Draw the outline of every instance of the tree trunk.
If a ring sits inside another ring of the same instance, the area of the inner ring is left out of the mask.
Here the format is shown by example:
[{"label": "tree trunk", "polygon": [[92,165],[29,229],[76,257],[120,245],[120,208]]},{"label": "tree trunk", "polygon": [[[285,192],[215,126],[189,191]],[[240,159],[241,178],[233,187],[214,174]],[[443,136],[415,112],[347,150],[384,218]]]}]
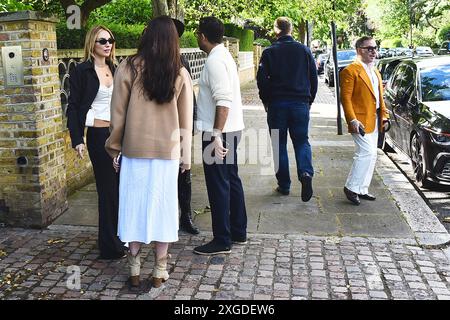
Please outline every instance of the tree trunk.
[{"label": "tree trunk", "polygon": [[307,43],[307,46],[311,48],[313,37],[313,28],[314,24],[313,21],[308,21]]},{"label": "tree trunk", "polygon": [[169,15],[168,5],[167,0],[153,0],[152,2],[153,14],[153,18],[163,15]]},{"label": "tree trunk", "polygon": [[304,20],[302,20],[299,25],[298,31],[299,33],[299,41],[304,44],[306,43],[306,24]]},{"label": "tree trunk", "polygon": [[178,3],[178,0],[154,0],[152,1],[153,5],[153,16],[154,18],[162,15],[166,15],[173,18],[177,19],[183,22],[184,24],[184,10],[180,3]]}]

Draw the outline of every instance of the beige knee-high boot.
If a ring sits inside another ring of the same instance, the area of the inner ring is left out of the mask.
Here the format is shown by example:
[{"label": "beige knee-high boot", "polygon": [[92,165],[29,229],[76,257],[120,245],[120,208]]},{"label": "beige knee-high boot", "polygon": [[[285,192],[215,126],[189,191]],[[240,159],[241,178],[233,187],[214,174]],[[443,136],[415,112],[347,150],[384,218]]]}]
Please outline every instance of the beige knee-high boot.
[{"label": "beige knee-high boot", "polygon": [[127,254],[129,268],[130,270],[130,283],[131,287],[139,287],[140,285],[140,277],[141,257],[141,251],[140,249],[134,257],[131,253],[131,249]]},{"label": "beige knee-high boot", "polygon": [[157,288],[161,286],[162,283],[166,281],[169,277],[169,275],[167,271],[167,264],[168,258],[172,257],[168,254],[167,254],[163,257],[157,259],[156,252],[157,251],[154,252],[155,258],[155,264],[152,275],[152,283],[153,287]]}]

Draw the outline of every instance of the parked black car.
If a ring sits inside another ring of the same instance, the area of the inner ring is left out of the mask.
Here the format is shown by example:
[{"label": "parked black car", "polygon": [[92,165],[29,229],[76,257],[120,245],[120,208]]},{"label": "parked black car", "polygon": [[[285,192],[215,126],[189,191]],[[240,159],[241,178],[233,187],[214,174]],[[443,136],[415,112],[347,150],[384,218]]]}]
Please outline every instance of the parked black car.
[{"label": "parked black car", "polygon": [[385,88],[385,102],[391,118],[391,129],[385,136],[387,143],[395,149],[401,151],[409,156],[415,173],[416,180],[421,183],[423,187],[428,188],[432,185],[431,181],[443,184],[450,184],[450,57],[440,57],[409,59],[402,60],[395,69]]},{"label": "parked black car", "polygon": [[[356,59],[356,51],[353,49],[349,50],[343,50],[337,51],[338,68],[339,72]],[[334,63],[333,54],[330,55],[325,64],[324,69],[325,81],[330,87],[334,86]]]},{"label": "parked black car", "polygon": [[382,77],[383,87],[385,86],[393,72],[395,68],[405,57],[395,57],[391,58],[387,58],[379,60],[377,60],[377,68],[379,71]]}]

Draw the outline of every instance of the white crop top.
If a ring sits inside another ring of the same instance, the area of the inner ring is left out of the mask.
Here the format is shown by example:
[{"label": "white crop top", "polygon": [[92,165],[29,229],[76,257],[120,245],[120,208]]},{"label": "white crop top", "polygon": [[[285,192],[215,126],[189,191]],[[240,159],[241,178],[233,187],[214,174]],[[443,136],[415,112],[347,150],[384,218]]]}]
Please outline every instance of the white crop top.
[{"label": "white crop top", "polygon": [[113,88],[113,84],[109,87],[103,86],[105,85],[100,85],[96,96],[88,112],[86,117],[86,121],[85,126],[94,126],[94,119],[104,120],[106,121],[110,121],[110,107]]}]

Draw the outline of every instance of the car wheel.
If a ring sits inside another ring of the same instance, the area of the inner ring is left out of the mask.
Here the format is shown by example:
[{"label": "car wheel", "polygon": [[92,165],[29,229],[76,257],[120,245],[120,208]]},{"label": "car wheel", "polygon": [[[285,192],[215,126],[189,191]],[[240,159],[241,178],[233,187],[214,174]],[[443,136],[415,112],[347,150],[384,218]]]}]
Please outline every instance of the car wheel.
[{"label": "car wheel", "polygon": [[423,144],[419,135],[416,132],[413,136],[411,140],[411,157],[414,174],[416,181],[424,188],[430,189],[433,185],[428,179],[426,168],[425,158],[424,153],[425,155]]}]

